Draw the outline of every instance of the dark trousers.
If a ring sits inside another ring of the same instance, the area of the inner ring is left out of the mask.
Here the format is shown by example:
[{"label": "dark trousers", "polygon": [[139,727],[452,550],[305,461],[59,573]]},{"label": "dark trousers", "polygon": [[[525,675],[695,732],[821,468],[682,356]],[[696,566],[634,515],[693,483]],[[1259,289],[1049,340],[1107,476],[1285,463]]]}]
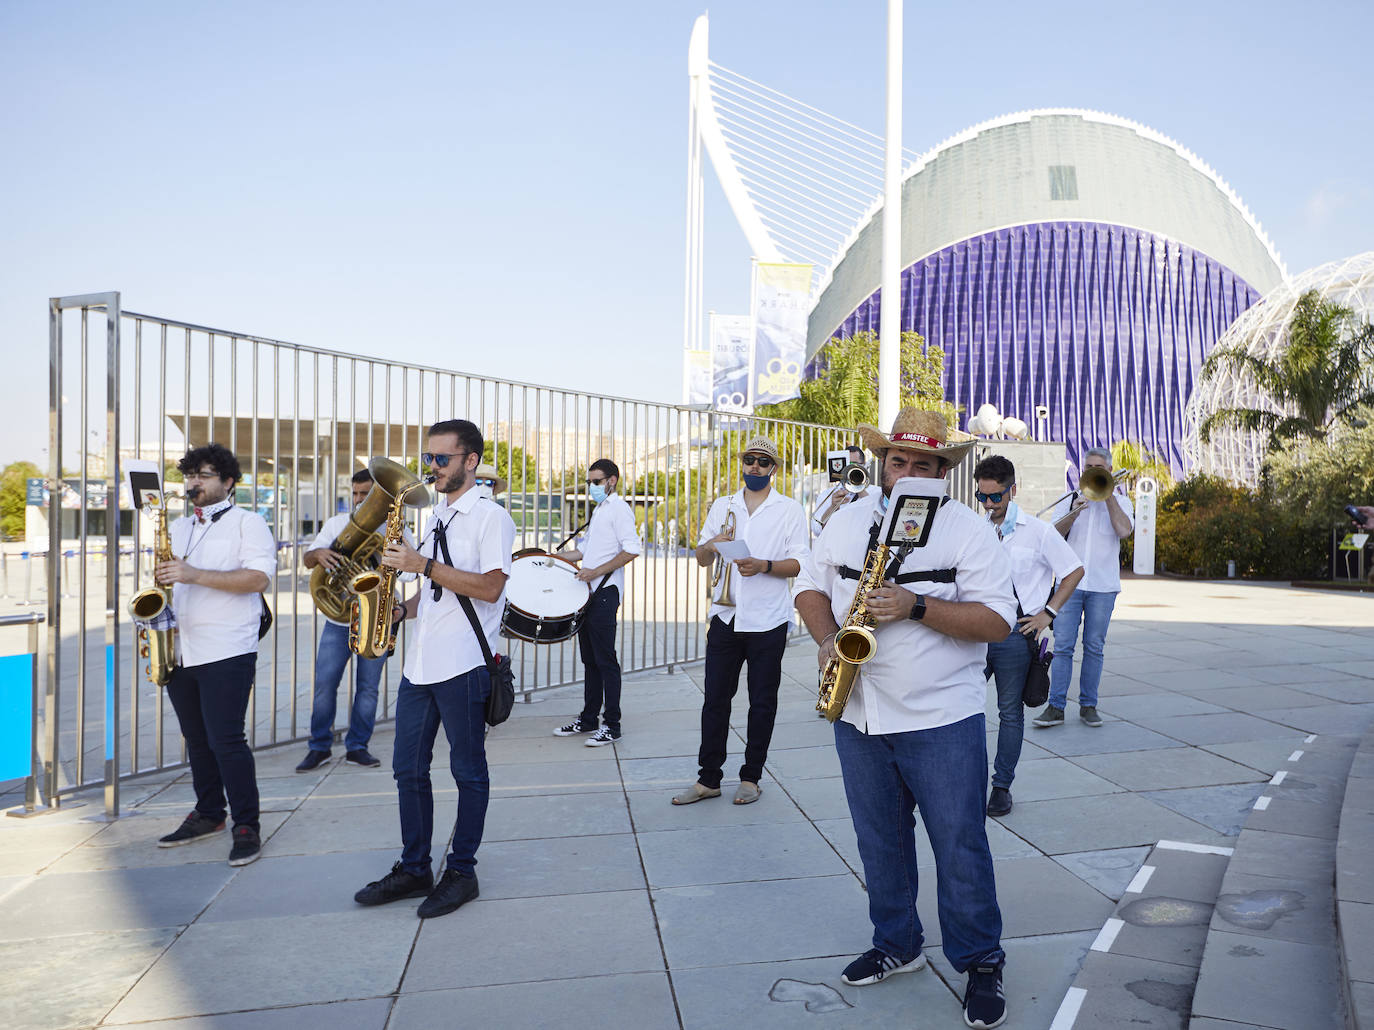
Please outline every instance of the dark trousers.
[{"label": "dark trousers", "polygon": [[736,632],[733,625],[715,617],[708,627],[705,667],[704,701],[701,715],[702,739],[699,755],[699,783],[714,790],[720,787],[727,750],[731,704],[737,690],[742,665],[748,664],[747,682],[749,698],[745,758],[739,773],[740,779],[757,784],[763,772],[776,716],[782,657],[787,643],[787,623],[759,632]]},{"label": "dark trousers", "polygon": [[490,689],[490,673],[483,665],[448,680],[433,684],[414,684],[402,677],[397,693],[393,772],[397,784],[403,847],[402,863],[407,872],[422,874],[432,868],[431,849],[434,819],[433,789],[430,774],[434,743],[442,724],[449,744],[450,769],[459,792],[457,817],[446,867],[466,875],[474,875],[475,855],[482,838],[490,788],[485,748],[485,708]]},{"label": "dark trousers", "polygon": [[596,728],[604,706],[604,724],[616,735],[621,731],[621,670],[616,651],[616,617],[619,604],[619,589],[608,585],[590,599],[588,611],[578,633],[579,646],[585,674],[584,707],[578,720],[583,728]]},{"label": "dark trousers", "polygon": [[255,674],[257,653],[249,653],[214,662],[176,669],[165,689],[176,713],[186,745],[196,798],[196,811],[208,819],[223,820],[226,813],[226,795],[235,828],[245,826],[259,832],[259,795],[255,773],[255,762],[245,734],[245,717]]}]

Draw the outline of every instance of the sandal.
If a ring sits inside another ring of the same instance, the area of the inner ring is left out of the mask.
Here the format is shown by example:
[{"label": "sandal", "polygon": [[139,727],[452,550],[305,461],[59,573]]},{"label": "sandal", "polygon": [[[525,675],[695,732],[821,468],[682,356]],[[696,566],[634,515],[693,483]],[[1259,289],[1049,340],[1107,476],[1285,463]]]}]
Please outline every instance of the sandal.
[{"label": "sandal", "polygon": [[722,794],[719,788],[707,788],[699,782],[695,782],[685,790],[672,798],[672,804],[676,806],[692,804],[705,799],[718,797]]},{"label": "sandal", "polygon": [[756,784],[745,781],[741,781],[734,797],[734,804],[739,805],[749,804],[758,800],[761,794],[761,788]]}]

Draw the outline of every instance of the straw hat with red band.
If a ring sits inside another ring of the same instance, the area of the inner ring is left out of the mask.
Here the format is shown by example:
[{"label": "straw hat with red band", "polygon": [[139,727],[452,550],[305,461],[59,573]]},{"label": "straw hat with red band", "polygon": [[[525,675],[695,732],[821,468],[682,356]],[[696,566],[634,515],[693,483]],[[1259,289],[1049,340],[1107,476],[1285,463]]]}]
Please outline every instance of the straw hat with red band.
[{"label": "straw hat with red band", "polygon": [[890,435],[870,425],[860,424],[857,428],[864,445],[871,451],[881,451],[893,448],[937,455],[952,466],[959,464],[978,440],[957,430],[949,430],[943,414],[907,406],[896,415]]},{"label": "straw hat with red band", "polygon": [[507,479],[499,476],[494,466],[484,462],[477,467],[473,474],[475,479],[487,479],[494,480],[493,493],[498,493],[504,491],[508,485]]}]

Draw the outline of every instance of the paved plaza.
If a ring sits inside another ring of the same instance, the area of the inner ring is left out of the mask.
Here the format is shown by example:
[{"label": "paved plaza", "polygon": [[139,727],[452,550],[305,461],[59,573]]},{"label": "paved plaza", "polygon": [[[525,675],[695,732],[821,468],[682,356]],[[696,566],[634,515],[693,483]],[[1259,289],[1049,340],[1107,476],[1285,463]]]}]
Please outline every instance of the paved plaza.
[{"label": "paved plaza", "polygon": [[[366,910],[351,901],[355,889],[386,872],[399,853],[389,725],[373,739],[381,771],[331,764],[307,776],[291,772],[305,750],[299,744],[258,753],[265,857],[241,870],[227,867],[228,837],[173,850],[154,846],[193,805],[188,775],[175,771],[127,783],[123,819],[99,822],[100,801],[30,820],[0,818],[0,1025],[11,1030],[139,1026],[202,1030],[411,1030],[465,1026],[586,1028],[961,1027],[962,982],[940,953],[929,850],[918,828],[929,968],[865,988],[842,985],[840,969],[871,944],[862,874],[828,724],[814,715],[815,648],[807,642],[789,648],[776,733],[759,803],[733,807],[725,797],[678,809],[668,799],[696,776],[701,665],[626,679],[624,741],[602,749],[549,733],[581,708],[578,687],[542,694],[488,736],[493,795],[478,867],[481,899],[449,916],[420,923],[414,900]],[[1337,754],[1374,722],[1374,598],[1240,583],[1127,580],[1111,627],[1098,730],[1070,720],[1060,729],[1028,729],[1009,817],[987,823],[1004,917],[1009,1028],[1049,1028],[1071,990],[1087,990],[1080,1026],[1188,1026],[1182,993],[1134,991],[1126,1008],[1106,1008],[1089,955],[1107,964],[1134,961],[1099,942],[1148,857],[1158,876],[1220,876],[1230,854],[1272,777],[1300,751]],[[1211,975],[1202,959],[1209,999],[1220,1006],[1249,989],[1242,973]],[[1245,876],[1278,876],[1284,856],[1253,858]],[[1290,918],[1330,930],[1314,900]],[[441,826],[451,825],[454,789],[437,791]],[[1168,866],[1162,840],[1200,847]],[[726,774],[734,773],[742,750],[742,708]],[[1217,1029],[1257,1024],[1239,1017],[1192,1022]],[[1153,958],[1197,969],[1184,948]],[[447,755],[436,753],[436,787],[445,785]],[[995,742],[995,705],[989,696],[989,755]]]}]

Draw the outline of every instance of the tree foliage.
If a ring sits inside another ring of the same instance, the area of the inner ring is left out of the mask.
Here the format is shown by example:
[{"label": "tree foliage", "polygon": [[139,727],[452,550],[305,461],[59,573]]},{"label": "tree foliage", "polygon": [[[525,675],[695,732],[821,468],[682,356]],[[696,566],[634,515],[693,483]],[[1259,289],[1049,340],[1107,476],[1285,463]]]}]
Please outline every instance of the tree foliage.
[{"label": "tree foliage", "polygon": [[1202,365],[1201,378],[1204,383],[1224,371],[1255,386],[1261,398],[1255,406],[1222,408],[1208,415],[1198,429],[1204,443],[1219,429],[1266,433],[1270,447],[1292,440],[1323,440],[1359,406],[1374,404],[1374,325],[1359,322],[1350,309],[1325,299],[1314,289],[1299,297],[1287,329],[1287,344],[1278,355],[1250,354],[1243,344],[1215,350]]},{"label": "tree foliage", "polygon": [[23,538],[25,531],[25,513],[27,478],[42,478],[42,472],[33,462],[19,461],[8,464],[0,473],[0,534],[7,539]]},{"label": "tree foliage", "polygon": [[485,443],[483,455],[484,462],[494,465],[498,475],[508,481],[510,490],[516,492],[531,492],[537,490],[538,478],[538,466],[536,460],[521,448],[504,441],[498,443],[489,440]]},{"label": "tree foliage", "polygon": [[1156,480],[1161,493],[1171,488],[1175,482],[1169,465],[1162,455],[1148,449],[1144,444],[1123,439],[1112,446],[1112,463],[1115,470],[1126,470],[1127,474],[1123,479],[1124,485],[1132,489],[1141,478],[1147,476]]}]

